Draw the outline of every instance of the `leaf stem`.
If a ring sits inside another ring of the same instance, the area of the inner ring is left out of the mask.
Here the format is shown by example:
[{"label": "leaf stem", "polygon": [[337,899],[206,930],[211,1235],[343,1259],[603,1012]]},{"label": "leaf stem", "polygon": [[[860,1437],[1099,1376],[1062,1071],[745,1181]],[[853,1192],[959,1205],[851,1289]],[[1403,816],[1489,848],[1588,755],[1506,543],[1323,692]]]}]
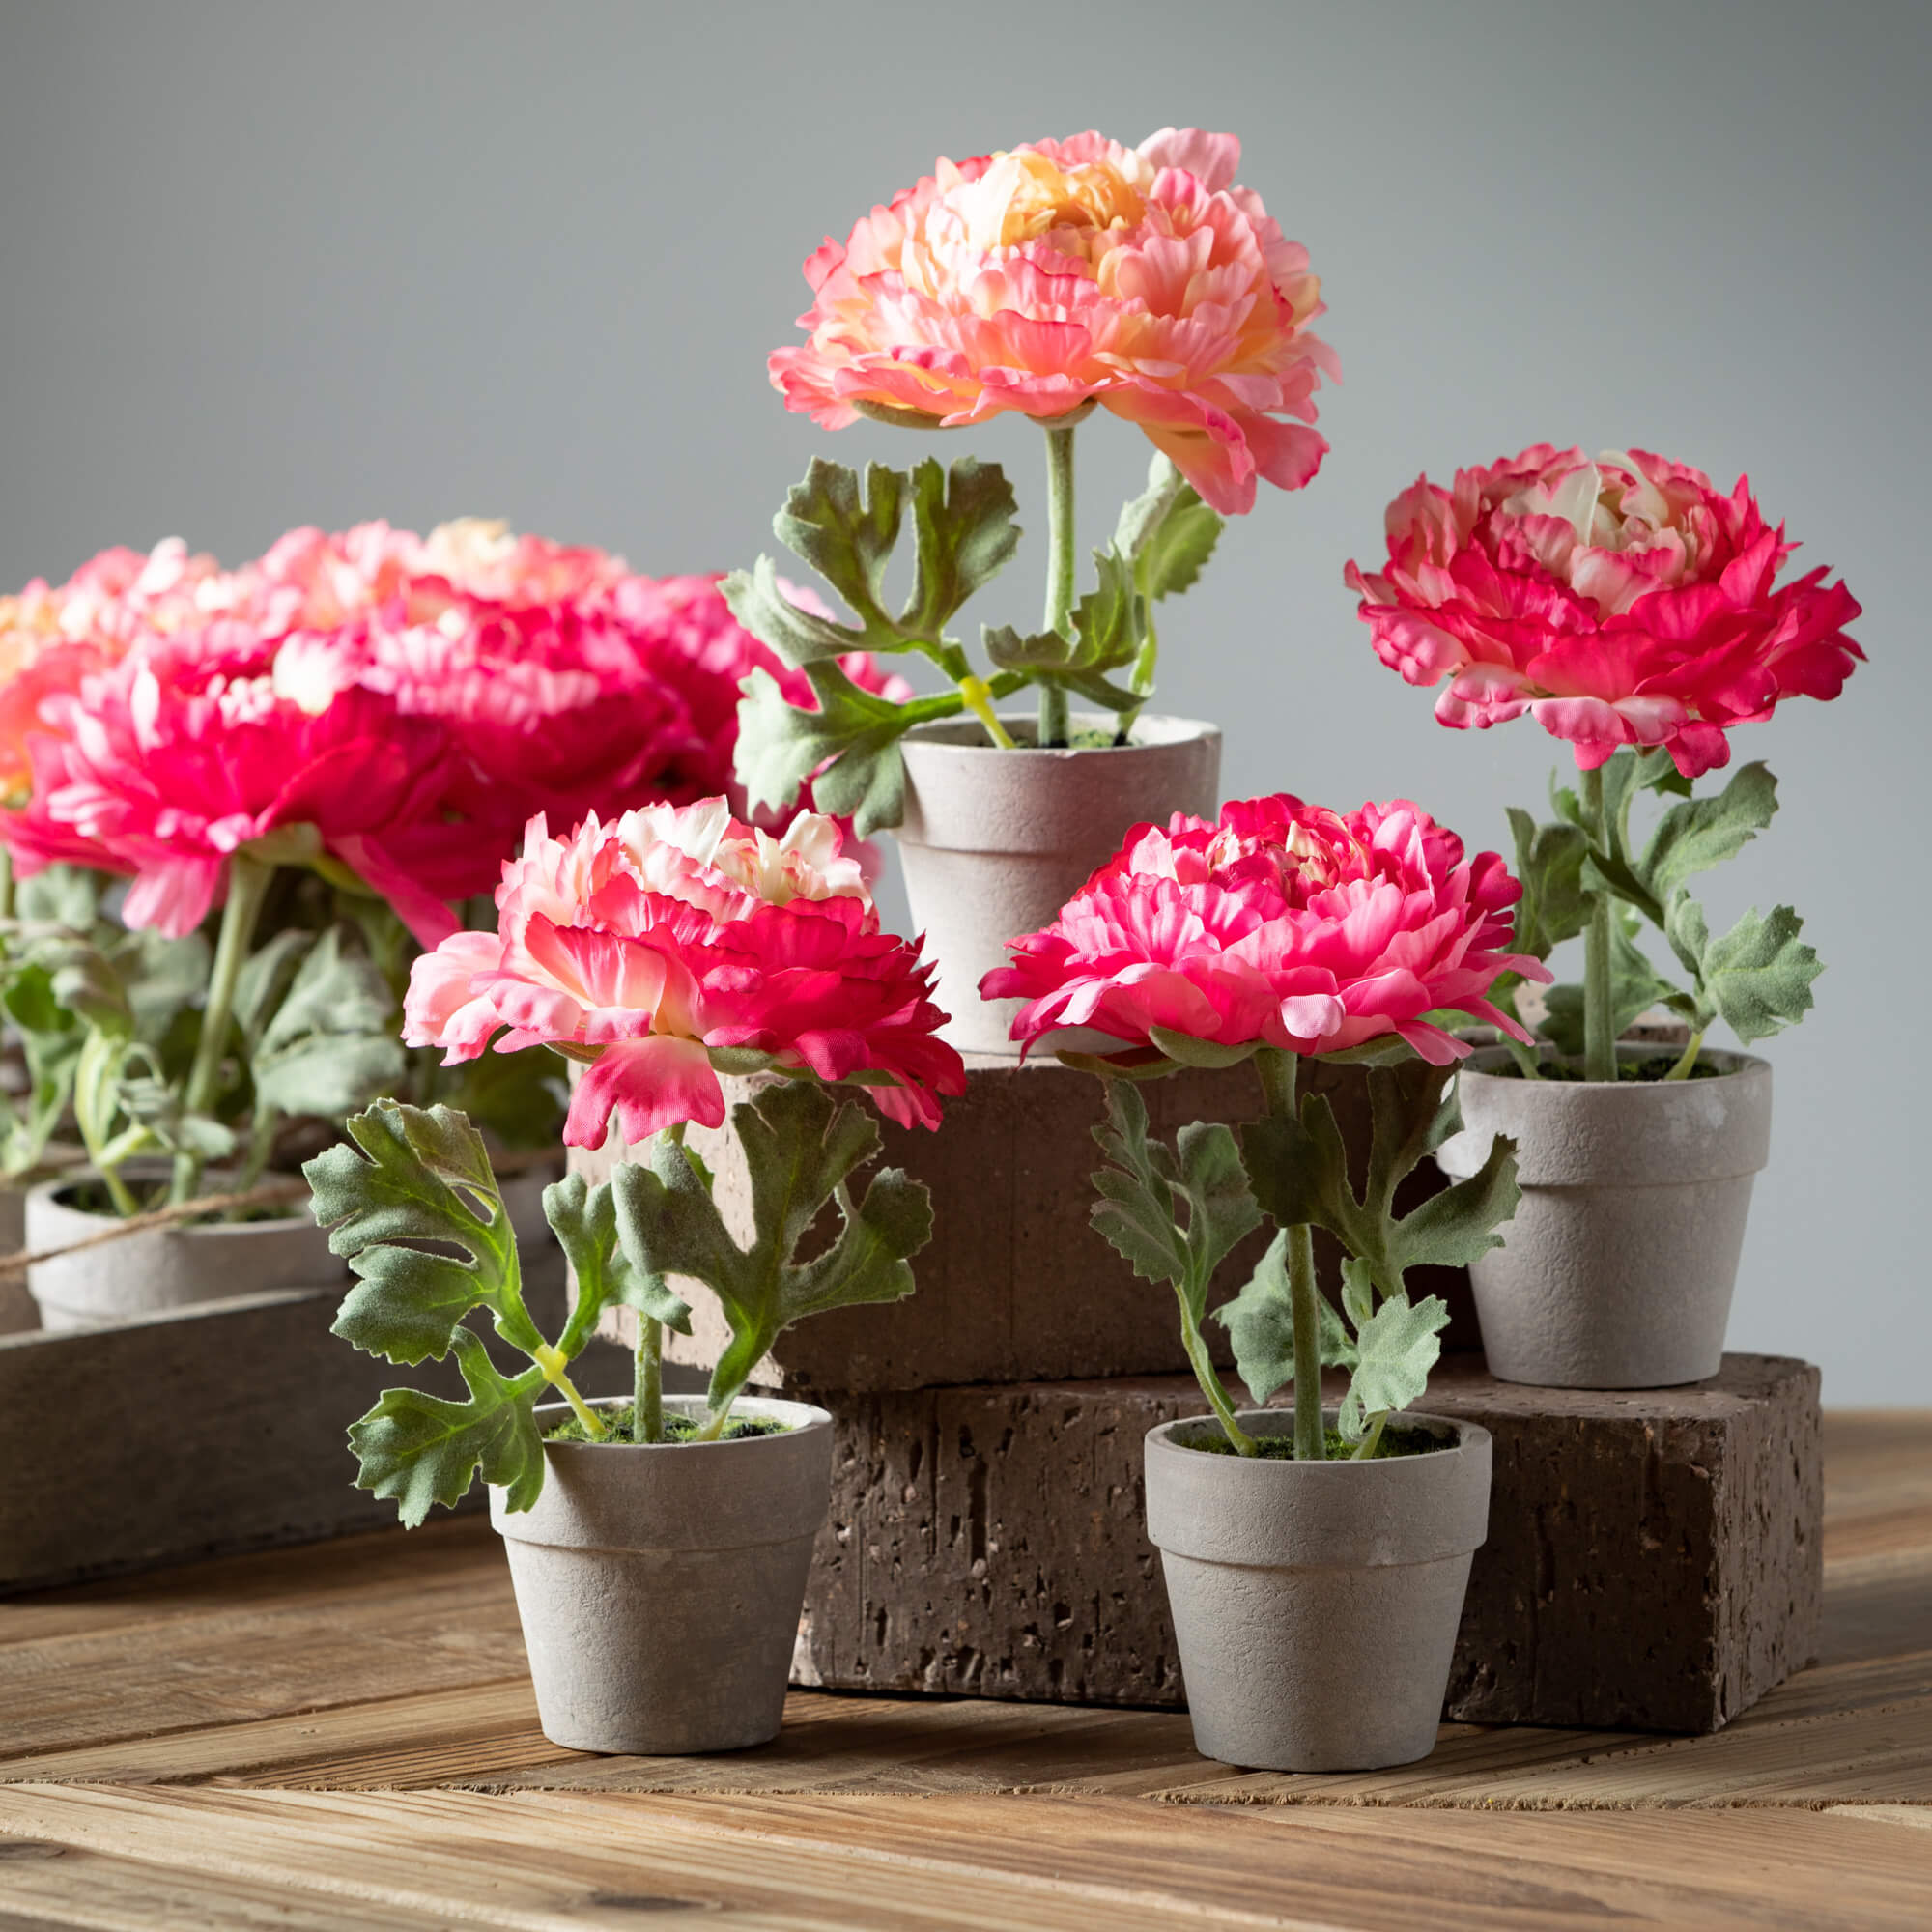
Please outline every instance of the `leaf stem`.
[{"label": "leaf stem", "polygon": [[1251,1457],[1259,1453],[1256,1440],[1239,1427],[1234,1406],[1212,1364],[1208,1350],[1193,1320],[1185,1300],[1181,1295],[1181,1323],[1184,1346],[1199,1384],[1230,1443],[1240,1456]]},{"label": "leaf stem", "polygon": [[549,1345],[540,1343],[534,1359],[545,1379],[563,1396],[588,1435],[597,1440],[605,1439],[609,1434],[608,1426],[584,1401],[568,1375],[566,1358]]},{"label": "leaf stem", "polygon": [[[1326,1446],[1321,1406],[1319,1296],[1314,1264],[1312,1229],[1302,1224],[1286,1230],[1285,1260],[1289,1287],[1294,1352],[1294,1446],[1295,1460],[1325,1461]],[[1297,1056],[1280,1049],[1264,1047],[1256,1054],[1255,1063],[1270,1117],[1290,1122],[1296,1119]]]},{"label": "leaf stem", "polygon": [[1350,1460],[1369,1460],[1375,1458],[1387,1419],[1388,1410],[1378,1410],[1370,1420],[1368,1431],[1353,1452]]},{"label": "leaf stem", "polygon": [[[1611,978],[1613,911],[1610,893],[1600,888],[1589,895],[1591,909],[1585,935],[1584,1012],[1585,1080],[1592,1082],[1613,1082],[1617,1076],[1615,1025]],[[1580,802],[1598,851],[1611,852],[1613,828],[1606,821],[1602,767],[1586,771],[1580,777]]]},{"label": "leaf stem", "polygon": [[[1074,427],[1051,422],[1045,425],[1048,461],[1048,574],[1044,617],[1045,629],[1065,636],[1069,634],[1075,578],[1075,550]],[[1037,743],[1039,750],[1067,743],[1069,724],[1065,687],[1050,681],[1039,685]]]},{"label": "leaf stem", "polygon": [[959,680],[959,687],[965,705],[980,722],[997,747],[1009,750],[1015,748],[1015,742],[1001,722],[994,708],[991,691],[986,682],[976,675],[969,674]]},{"label": "leaf stem", "polygon": [[1689,1078],[1696,1064],[1701,1048],[1705,1030],[1700,1028],[1692,1031],[1683,1054],[1664,1076],[1666,1081],[1681,1081]]},{"label": "leaf stem", "polygon": [[633,1440],[640,1443],[661,1444],[664,1440],[662,1375],[663,1324],[656,1320],[640,1314],[635,1361]]},{"label": "leaf stem", "polygon": [[[213,1106],[226,1049],[237,981],[248,954],[264,901],[274,873],[274,867],[239,850],[231,857],[228,889],[195,1054],[184,1093],[184,1111],[190,1115],[207,1115]],[[188,1148],[176,1154],[170,1199],[176,1206],[193,1198],[200,1185],[205,1157]]]}]

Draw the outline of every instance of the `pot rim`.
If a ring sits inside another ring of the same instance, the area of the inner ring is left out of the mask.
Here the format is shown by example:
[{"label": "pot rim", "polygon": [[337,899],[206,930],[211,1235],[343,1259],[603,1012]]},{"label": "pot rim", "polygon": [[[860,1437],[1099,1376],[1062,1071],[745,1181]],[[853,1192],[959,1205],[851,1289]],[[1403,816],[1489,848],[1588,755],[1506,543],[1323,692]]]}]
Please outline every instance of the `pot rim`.
[{"label": "pot rim", "polygon": [[[155,1236],[199,1237],[255,1235],[317,1226],[310,1213],[300,1211],[242,1222],[188,1222],[142,1231]],[[91,1164],[41,1180],[24,1191],[29,1202],[41,1200],[68,1214],[104,1226],[121,1223],[123,1216],[87,1209],[58,1198],[62,1191],[102,1179],[99,1170]],[[122,1171],[139,1179],[160,1179],[170,1170],[164,1160],[144,1168],[142,1157],[125,1164]]]},{"label": "pot rim", "polygon": [[[1145,1435],[1144,1463],[1148,1536],[1164,1557],[1257,1570],[1382,1569],[1468,1557],[1487,1538],[1493,1457],[1492,1434],[1482,1424],[1463,1418],[1405,1409],[1404,1422],[1450,1439],[1435,1453],[1353,1463],[1346,1459],[1312,1462],[1208,1455],[1183,1446],[1176,1436],[1212,1419],[1194,1415],[1156,1425]],[[1241,1424],[1255,1433],[1287,1434],[1293,1424],[1292,1408],[1251,1408],[1238,1413]],[[1336,1408],[1324,1406],[1324,1422],[1333,1422]]]},{"label": "pot rim", "polygon": [[[928,721],[908,729],[901,737],[901,747],[918,747],[921,751],[968,755],[1058,759],[1122,753],[1156,753],[1223,734],[1218,723],[1172,714],[1144,712],[1136,718],[1135,732],[1154,725],[1174,727],[1148,742],[1137,738],[1125,746],[1040,747],[1024,742],[1008,749],[983,742],[983,726],[971,715]],[[1069,711],[1069,726],[1097,729],[1117,721],[1117,714],[1093,710]],[[1024,731],[1037,725],[1036,713],[1021,711],[995,713],[1004,726]],[[958,732],[978,735],[955,739]]]},{"label": "pot rim", "polygon": [[[674,1450],[682,1455],[695,1450],[707,1455],[796,1443],[801,1438],[832,1428],[834,1417],[818,1406],[783,1398],[742,1394],[735,1399],[731,1414],[789,1422],[789,1427],[776,1435],[753,1435],[706,1443],[582,1442],[543,1438],[546,1456],[590,1451],[602,1455],[614,1451],[649,1456]],[[664,1394],[666,1411],[696,1419],[708,1411],[703,1395]],[[568,1403],[560,1400],[537,1405],[532,1413],[536,1419],[567,1417],[574,1412]],[[627,1397],[585,1398],[588,1407],[598,1410],[622,1406]]]},{"label": "pot rim", "polygon": [[[1678,1082],[1554,1082],[1543,1084],[1512,1075],[1492,1075],[1492,1068],[1514,1065],[1508,1048],[1498,1044],[1480,1046],[1460,1065],[1459,1075],[1499,1079],[1540,1093],[1560,1094],[1584,1090],[1599,1095],[1610,1093],[1634,1094],[1662,1094],[1667,1100],[1673,1094],[1693,1090],[1699,1083],[1689,1080]],[[1704,1046],[1699,1049],[1699,1062],[1723,1063],[1718,1077],[1727,1079],[1755,1072],[1771,1073],[1773,1063],[1762,1057],[1738,1048]],[[1682,1050],[1663,1043],[1622,1040],[1617,1043],[1618,1063],[1657,1060],[1676,1061]],[[1539,1064],[1581,1068],[1583,1056],[1560,1054],[1540,1041]]]}]

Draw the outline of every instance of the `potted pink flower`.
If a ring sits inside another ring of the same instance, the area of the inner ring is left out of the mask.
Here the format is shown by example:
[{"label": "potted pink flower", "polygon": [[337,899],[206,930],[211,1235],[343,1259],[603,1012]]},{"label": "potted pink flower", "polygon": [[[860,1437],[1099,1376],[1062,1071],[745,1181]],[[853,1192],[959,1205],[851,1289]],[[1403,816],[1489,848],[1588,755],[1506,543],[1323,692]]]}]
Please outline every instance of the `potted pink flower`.
[{"label": "potted pink flower", "polygon": [[[1510,811],[1523,893],[1518,946],[1540,959],[1573,937],[1583,940],[1583,980],[1552,990],[1535,1047],[1511,1043],[1477,1054],[1462,1076],[1462,1106],[1471,1133],[1438,1151],[1445,1171],[1466,1174],[1492,1131],[1518,1139],[1524,1197],[1503,1248],[1471,1265],[1490,1368],[1503,1378],[1556,1386],[1640,1387],[1697,1381],[1718,1372],[1754,1176],[1769,1158],[1772,1074],[1764,1060],[1706,1044],[1720,1020],[1747,1046],[1803,1018],[1821,964],[1788,905],[1714,933],[1690,883],[1767,829],[1776,809],[1776,783],[1763,763],[1744,765],[1719,792],[1695,795],[1692,781],[1730,762],[1729,733],[1796,696],[1834,698],[1862,653],[1844,630],[1861,607],[1823,568],[1778,582],[1791,543],[1764,520],[1745,479],[1726,497],[1701,472],[1640,451],[1587,457],[1541,445],[1438,487],[1422,478],[1388,508],[1388,561],[1375,574],[1348,566],[1379,657],[1412,684],[1444,685],[1435,715],[1456,728],[1485,728],[1528,714],[1574,749],[1577,785],[1552,785],[1553,823]],[[1686,1030],[1680,1050],[1618,1042],[1627,1028],[1652,1007],[1665,1008]],[[1664,971],[1639,942],[1647,927],[1668,952]],[[1633,823],[1645,799],[1659,805],[1647,831]],[[1495,1000],[1514,1012],[1514,987],[1505,982]]]},{"label": "potted pink flower", "polygon": [[[1142,1276],[1173,1283],[1186,1350],[1212,1415],[1156,1427],[1146,1441],[1147,1524],[1162,1559],[1198,1748],[1239,1766],[1302,1771],[1374,1768],[1422,1757],[1433,1747],[1472,1554],[1486,1535],[1491,1440],[1482,1428],[1417,1412],[1449,1314],[1439,1296],[1411,1300],[1405,1277],[1418,1264],[1463,1264],[1492,1247],[1517,1200],[1513,1143],[1494,1136],[1473,1174],[1401,1216],[1393,1206],[1402,1179],[1459,1126],[1453,1074],[1469,1048],[1445,1028],[1469,1018],[1528,1037],[1487,995],[1505,974],[1546,979],[1541,964],[1516,952],[1510,911],[1520,892],[1495,853],[1466,859],[1460,839],[1405,801],[1340,814],[1282,795],[1224,806],[1216,823],[1178,815],[1165,831],[1142,826],[1044,929],[1011,941],[1011,964],[988,976],[986,993],[1021,1000],[1012,1032],[1108,1081],[1094,1224]],[[1186,1066],[1227,1066],[1253,1064],[1266,1111],[1241,1129],[1195,1122],[1169,1144],[1151,1134],[1137,1083]],[[1276,1232],[1251,1281],[1213,1317],[1228,1327],[1239,1375],[1258,1403],[1293,1383],[1293,1411],[1238,1406],[1214,1370],[1203,1331],[1214,1267],[1264,1219]],[[1374,1134],[1356,1172],[1324,1094],[1296,1094],[1301,1061],[1368,1062]],[[1340,1310],[1319,1291],[1311,1240],[1320,1226],[1344,1251]],[[1322,1368],[1348,1371],[1346,1396],[1323,1408]]]},{"label": "potted pink flower", "polygon": [[[521,857],[504,866],[497,931],[455,933],[415,964],[409,1000],[409,1037],[459,1063],[545,1044],[582,1065],[563,1138],[595,1149],[614,1130],[650,1152],[592,1189],[577,1175],[547,1188],[544,1210],[575,1267],[577,1300],[554,1342],[540,1333],[522,1297],[516,1245],[480,1139],[458,1112],[382,1102],[349,1123],[353,1139],[307,1163],[317,1218],[356,1275],[334,1330],[358,1348],[406,1366],[454,1354],[469,1393],[463,1403],[393,1388],[350,1432],[363,1488],[396,1499],[407,1525],[460,1498],[480,1471],[507,1549],[546,1735],[570,1748],[652,1753],[724,1750],[764,1742],[778,1730],[810,1551],[830,1492],[831,1418],[815,1406],[743,1395],[750,1374],[783,1327],[813,1313],[911,1293],[910,1259],[931,1235],[927,1192],[894,1169],[853,1184],[880,1146],[869,1112],[835,1090],[849,1084],[896,1122],[931,1126],[965,1081],[913,945],[885,933],[834,821],[802,812],[780,838],[736,820],[722,798],[587,820],[561,839],[533,819]],[[711,1198],[708,1172],[683,1146],[688,1123],[723,1124],[722,1071],[780,1075],[732,1114],[751,1181],[754,1228],[747,1245],[733,1239]],[[662,1390],[663,1329],[689,1331],[688,1282],[717,1296],[731,1336],[702,1399]],[[591,1404],[576,1389],[570,1367],[609,1305],[628,1305],[639,1322],[632,1400]],[[530,1366],[504,1376],[468,1318],[479,1314]],[[808,1238],[830,1207],[838,1224],[828,1239]]]},{"label": "potted pink flower", "polygon": [[[51,1128],[71,1109],[93,1167],[32,1189],[27,1246],[40,1252],[75,1246],[157,1205],[181,1211],[208,1194],[252,1197],[276,1166],[292,1166],[377,1094],[440,1099],[469,1113],[497,1146],[554,1146],[564,1086],[533,1056],[472,1066],[456,1082],[398,1046],[396,1018],[412,957],[476,914],[533,812],[575,823],[589,809],[704,797],[730,784],[739,679],[754,667],[780,674],[802,702],[810,689],[733,621],[712,578],[643,579],[602,550],[564,547],[472,519],[418,535],[376,522],[336,533],[298,528],[236,571],[171,539],[148,554],[105,551],[59,587],[38,582],[0,604],[0,995],[24,1044],[34,1093],[0,1143],[0,1171],[29,1174]],[[275,1216],[258,1204],[140,1232],[35,1265],[30,1285],[49,1326],[98,1321],[197,1300],[331,1280],[341,1273],[306,1214]],[[534,1171],[508,1188],[527,1234],[545,1235]],[[866,661],[847,666],[860,688],[891,688]]]},{"label": "potted pink flower", "polygon": [[[1195,582],[1227,518],[1252,509],[1259,480],[1292,491],[1313,480],[1327,445],[1312,425],[1318,384],[1337,364],[1310,326],[1323,307],[1307,258],[1236,178],[1240,143],[1232,135],[1168,128],[1130,148],[1089,132],[936,168],[808,260],[807,342],[772,355],[771,378],[789,407],[835,430],[866,417],[925,430],[967,428],[1012,412],[1041,424],[1047,453],[1047,589],[1039,627],[983,626],[979,661],[950,629],[958,611],[1009,559],[1019,540],[1013,492],[999,468],[971,459],[856,470],[815,460],[773,527],[846,604],[849,624],[781,582],[770,558],[725,581],[725,593],[741,622],[809,680],[815,707],[805,710],[767,673],[747,681],[737,768],[754,803],[786,805],[810,778],[823,806],[851,815],[860,833],[897,828],[915,923],[929,935],[956,1044],[1008,1054],[1010,1007],[983,1008],[973,992],[1011,933],[1041,924],[1135,820],[1210,810],[1218,791],[1219,731],[1209,724],[1149,714],[1158,650],[1154,607]],[[1089,590],[1079,589],[1074,525],[1074,432],[1097,408],[1139,427],[1155,447],[1147,492],[1124,508]],[[926,658],[945,681],[936,695],[900,698],[856,691],[840,663],[857,650]],[[914,554],[912,594],[896,612],[884,600],[883,578],[907,526]],[[1038,697],[1032,718],[999,708],[1030,686]]]}]

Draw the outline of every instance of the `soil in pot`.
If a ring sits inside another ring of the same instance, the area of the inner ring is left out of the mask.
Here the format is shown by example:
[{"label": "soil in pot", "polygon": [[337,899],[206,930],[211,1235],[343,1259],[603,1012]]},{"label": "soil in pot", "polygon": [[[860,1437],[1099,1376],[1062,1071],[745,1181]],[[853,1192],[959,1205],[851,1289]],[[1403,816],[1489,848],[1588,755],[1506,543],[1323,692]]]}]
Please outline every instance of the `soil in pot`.
[{"label": "soil in pot", "polygon": [[[1214,1426],[1205,1417],[1159,1425],[1146,1437],[1145,1467],[1149,1536],[1161,1554],[1197,1748],[1208,1756],[1245,1768],[1303,1772],[1367,1770],[1414,1761],[1434,1748],[1473,1553],[1487,1535],[1492,1438],[1479,1425],[1408,1412],[1396,1427],[1399,1436],[1431,1435],[1435,1449],[1357,1462],[1187,1453]],[[1257,1437],[1290,1432],[1293,1415],[1278,1409],[1243,1412],[1239,1426]]]},{"label": "soil in pot", "polygon": [[[645,1754],[699,1753],[742,1748],[769,1741],[780,1728],[811,1550],[829,1503],[833,1420],[823,1409],[772,1398],[740,1397],[735,1415],[753,1431],[724,1441],[649,1444],[548,1438],[545,1481],[533,1509],[511,1514],[501,1488],[491,1489],[492,1522],[504,1539],[545,1735],[569,1749]],[[706,1413],[701,1396],[665,1396],[666,1417],[695,1427]],[[560,1404],[538,1409],[539,1426],[552,1431],[570,1412]],[[614,1419],[629,1406],[608,1402],[599,1410]]]},{"label": "soil in pot", "polygon": [[1464,1127],[1435,1157],[1452,1179],[1473,1173],[1498,1132],[1516,1140],[1520,1201],[1498,1248],[1473,1262],[1470,1273],[1490,1371],[1502,1379],[1548,1387],[1632,1389],[1681,1385],[1718,1374],[1755,1175],[1769,1159],[1772,1070],[1761,1059],[1715,1048],[1700,1054],[1697,1078],[1673,1081],[1655,1076],[1675,1063],[1645,1043],[1619,1048],[1620,1080],[1594,1083],[1573,1078],[1575,1064],[1553,1061],[1543,1078],[1524,1080],[1503,1049],[1482,1048],[1465,1063],[1458,1086]]}]

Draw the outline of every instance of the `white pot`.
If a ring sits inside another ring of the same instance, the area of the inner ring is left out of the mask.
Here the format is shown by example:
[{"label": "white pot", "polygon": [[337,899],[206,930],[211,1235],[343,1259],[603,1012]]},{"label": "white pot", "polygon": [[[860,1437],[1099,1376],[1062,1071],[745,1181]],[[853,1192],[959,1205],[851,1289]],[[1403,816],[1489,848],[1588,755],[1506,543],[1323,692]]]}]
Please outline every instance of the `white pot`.
[{"label": "white pot", "polygon": [[[24,1274],[0,1275],[0,1335],[32,1330],[40,1325],[40,1319],[28,1291]],[[0,1185],[0,1256],[16,1256],[26,1244],[24,1236],[26,1189],[17,1185]]]},{"label": "white pot", "polygon": [[[1455,1179],[1474,1173],[1498,1132],[1517,1139],[1520,1204],[1501,1232],[1505,1245],[1473,1263],[1470,1273],[1490,1371],[1501,1379],[1551,1387],[1632,1389],[1702,1381],[1719,1372],[1755,1174],[1769,1159],[1773,1069],[1757,1057],[1707,1048],[1700,1059],[1724,1070],[1719,1076],[1672,1082],[1524,1080],[1496,1071],[1511,1065],[1504,1049],[1484,1049],[1467,1060],[1459,1078],[1464,1130],[1438,1150],[1436,1163]],[[1655,1060],[1656,1046],[1624,1045],[1623,1060]]]},{"label": "white pot", "polygon": [[[1474,1550],[1487,1539],[1492,1436],[1477,1424],[1403,1412],[1388,1427],[1424,1431],[1454,1446],[1408,1456],[1314,1463],[1210,1454],[1184,1444],[1219,1430],[1209,1417],[1158,1425],[1146,1436],[1145,1478],[1149,1538],[1160,1550],[1197,1750],[1243,1768],[1299,1772],[1368,1770],[1415,1761],[1434,1749]],[[1291,1435],[1291,1410],[1243,1412],[1238,1423],[1253,1435]]]},{"label": "white pot", "polygon": [[[329,1252],[327,1234],[306,1213],[262,1221],[208,1223],[150,1230],[36,1264],[28,1270],[28,1287],[48,1331],[96,1327],[130,1317],[285,1288],[334,1286],[345,1277],[345,1264]],[[31,1188],[25,1205],[25,1245],[31,1253],[61,1248],[118,1226],[118,1217],[80,1209],[62,1198],[94,1178],[89,1169]]]},{"label": "white pot", "polygon": [[[1023,746],[1009,752],[986,744],[983,728],[971,718],[916,726],[902,741],[906,780],[904,821],[897,831],[913,922],[937,965],[935,1000],[952,1017],[942,1036],[961,1051],[1015,1056],[1007,1032],[1019,1001],[980,1002],[977,988],[983,974],[1009,962],[1006,940],[1047,925],[1094,869],[1117,853],[1125,833],[1140,822],[1163,825],[1178,810],[1212,820],[1219,809],[1220,729],[1196,720],[1143,715],[1129,746],[1118,749],[1035,750],[1033,718],[1003,715],[1003,724]],[[1112,714],[1073,713],[1072,729],[1114,729]]]},{"label": "white pot", "polygon": [[[784,1434],[706,1444],[547,1443],[544,1490],[530,1512],[509,1513],[501,1488],[490,1490],[491,1520],[505,1541],[544,1734],[567,1749],[656,1755],[724,1751],[766,1743],[780,1728],[812,1547],[829,1505],[833,1420],[823,1408],[776,1399],[740,1397],[733,1415],[787,1423]],[[666,1413],[702,1417],[702,1397],[666,1395]],[[561,1403],[536,1411],[545,1427],[569,1413]]]}]

